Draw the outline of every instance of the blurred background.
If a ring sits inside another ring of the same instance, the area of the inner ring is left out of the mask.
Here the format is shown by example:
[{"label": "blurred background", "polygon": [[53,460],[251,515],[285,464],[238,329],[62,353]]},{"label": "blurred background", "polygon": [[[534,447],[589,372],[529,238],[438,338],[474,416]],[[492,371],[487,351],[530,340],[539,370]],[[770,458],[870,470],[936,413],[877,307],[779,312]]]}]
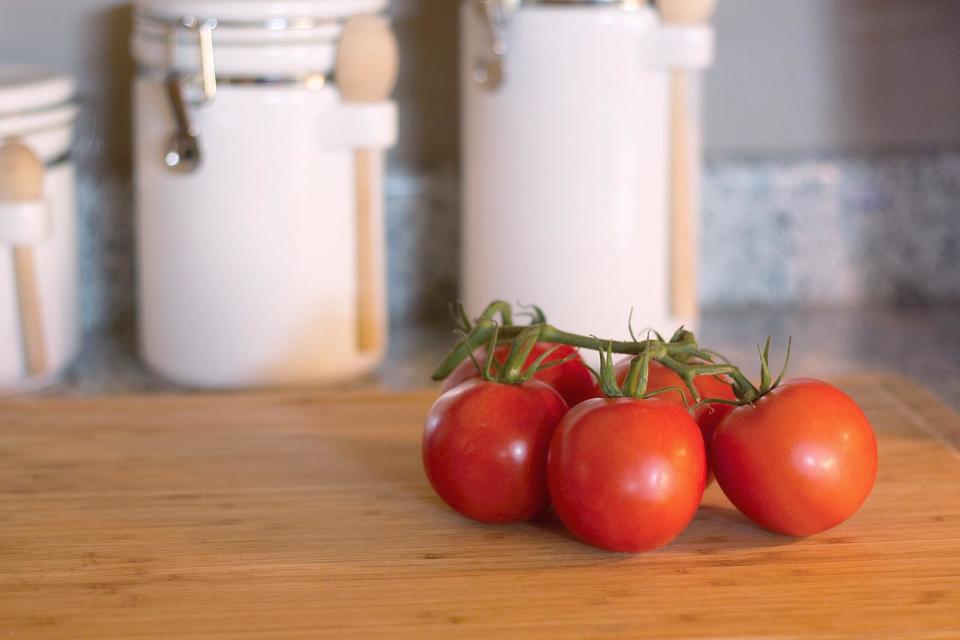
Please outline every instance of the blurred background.
[{"label": "blurred background", "polygon": [[[945,0],[720,0],[714,20],[717,40],[716,62],[704,77],[705,166],[702,189],[700,300],[705,313],[704,330],[733,341],[757,332],[812,331],[855,338],[870,330],[880,335],[856,352],[870,353],[902,327],[937,326],[955,348],[954,330],[960,321],[960,181],[960,2]],[[83,326],[98,352],[128,352],[135,305],[132,246],[131,127],[129,89],[134,70],[128,51],[132,9],[120,0],[0,0],[0,60],[43,64],[75,75],[82,109],[78,124],[77,148]],[[445,323],[447,302],[458,295],[459,245],[459,128],[457,3],[449,0],[394,0],[391,11],[400,46],[401,64],[396,96],[400,113],[399,144],[390,152],[386,185],[390,315],[395,330]],[[394,344],[393,357],[402,358],[422,347],[416,340]],[[110,366],[86,349],[87,367]]]}]

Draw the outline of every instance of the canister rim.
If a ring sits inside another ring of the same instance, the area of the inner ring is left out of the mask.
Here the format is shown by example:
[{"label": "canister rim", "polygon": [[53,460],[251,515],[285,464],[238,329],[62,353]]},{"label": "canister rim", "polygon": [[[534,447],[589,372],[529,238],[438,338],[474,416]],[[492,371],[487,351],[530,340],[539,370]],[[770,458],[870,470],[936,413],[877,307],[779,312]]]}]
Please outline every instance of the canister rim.
[{"label": "canister rim", "polygon": [[560,5],[569,4],[591,4],[616,5],[639,6],[647,4],[645,0],[519,0],[519,4],[556,4]]},{"label": "canister rim", "polygon": [[72,127],[79,110],[78,105],[72,102],[67,102],[49,107],[10,113],[0,114],[0,140],[15,137],[25,137],[65,128]]},{"label": "canister rim", "polygon": [[267,30],[280,30],[301,24],[309,28],[309,21],[321,22],[344,19],[357,14],[377,13],[386,9],[389,0],[139,0],[136,4],[138,13],[156,20],[178,22],[185,16],[192,16],[201,20],[215,19],[221,27],[260,28]]},{"label": "canister rim", "polygon": [[0,65],[0,120],[23,116],[30,113],[49,110],[69,104],[73,99],[75,90],[73,80],[67,75],[42,68],[24,65]]},{"label": "canister rim", "polygon": [[650,9],[647,0],[498,0],[501,5],[507,10],[512,11],[531,6],[585,6],[616,7],[634,10],[646,9]]}]

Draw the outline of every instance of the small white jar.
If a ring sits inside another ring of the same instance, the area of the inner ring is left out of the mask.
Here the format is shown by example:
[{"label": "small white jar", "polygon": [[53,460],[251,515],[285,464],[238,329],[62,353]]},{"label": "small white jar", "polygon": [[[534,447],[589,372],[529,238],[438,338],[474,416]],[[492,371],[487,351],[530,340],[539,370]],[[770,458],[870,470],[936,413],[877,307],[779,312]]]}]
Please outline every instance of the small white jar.
[{"label": "small white jar", "polygon": [[[267,386],[331,381],[355,376],[375,367],[384,349],[362,352],[357,344],[357,255],[355,151],[388,148],[396,138],[396,112],[394,102],[348,103],[343,100],[332,80],[338,37],[347,18],[382,11],[388,0],[301,0],[286,2],[263,0],[144,0],[138,4],[132,50],[139,67],[134,93],[139,316],[141,355],[149,367],[163,376],[187,384],[210,387]],[[184,159],[172,151],[171,137],[179,127],[172,104],[171,81],[179,86],[201,158],[195,166],[168,166]]]},{"label": "small white jar", "polygon": [[[45,165],[42,200],[34,203],[0,203],[0,394],[28,392],[51,384],[60,377],[78,351],[80,330],[78,312],[75,193],[75,170],[70,157],[77,106],[73,103],[74,85],[69,77],[33,67],[0,65],[0,143],[15,140],[29,147]],[[29,373],[24,346],[16,273],[12,256],[15,246],[30,248],[44,363],[43,371]]]}]

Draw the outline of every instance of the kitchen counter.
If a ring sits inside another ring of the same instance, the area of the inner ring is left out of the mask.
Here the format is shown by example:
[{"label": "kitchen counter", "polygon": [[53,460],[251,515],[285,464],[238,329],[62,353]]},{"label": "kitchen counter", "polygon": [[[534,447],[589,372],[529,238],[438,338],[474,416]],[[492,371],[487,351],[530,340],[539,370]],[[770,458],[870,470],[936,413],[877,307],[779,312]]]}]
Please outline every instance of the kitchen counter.
[{"label": "kitchen counter", "polygon": [[[866,371],[893,371],[914,379],[956,410],[960,408],[960,305],[892,309],[835,308],[823,309],[735,309],[710,311],[704,315],[698,335],[702,343],[721,352],[752,374],[757,370],[756,342],[770,335],[774,346],[774,363],[778,362],[789,335],[795,340],[790,374],[826,377]],[[91,395],[191,391],[150,374],[136,359],[133,335],[129,333],[120,336],[90,335],[79,358],[61,384],[44,392],[48,395]],[[333,387],[337,389],[363,389],[412,390],[430,385],[429,374],[453,340],[450,326],[402,326],[393,329],[388,358],[375,376]]]},{"label": "kitchen counter", "polygon": [[736,513],[713,483],[691,523],[671,544],[653,552],[633,555],[600,551],[576,541],[550,511],[532,522],[497,525],[476,523],[456,515],[435,496],[422,472],[420,450],[423,417],[435,394],[430,390],[405,393],[295,391],[278,393],[142,395],[30,399],[6,403],[0,438],[0,556],[0,636],[111,638],[549,638],[553,640],[581,638],[957,638],[960,603],[960,547],[960,417],[901,376],[867,374],[834,379],[867,413],[878,436],[879,474],[871,497],[852,519],[823,534],[797,539],[763,531]]},{"label": "kitchen counter", "polygon": [[[795,540],[764,531],[735,513],[714,482],[689,527],[670,545],[646,555],[611,554],[580,544],[550,512],[528,524],[483,525],[458,517],[435,496],[421,470],[422,419],[436,394],[424,381],[449,342],[449,329],[398,329],[389,358],[377,376],[337,388],[226,395],[187,393],[146,373],[132,355],[131,342],[95,337],[65,381],[42,398],[6,402],[0,441],[1,512],[0,635],[40,637],[283,637],[298,638],[551,637],[875,638],[956,637],[960,584],[955,558],[960,550],[959,416],[927,393],[960,402],[957,309],[907,311],[715,312],[705,316],[700,336],[735,360],[754,361],[752,342],[769,332],[781,347],[788,332],[796,339],[792,372],[830,377],[864,409],[877,433],[880,464],[876,488],[857,516],[823,534]],[[891,369],[923,381],[922,387],[896,374],[845,375],[846,371]],[[377,393],[412,388],[410,393]]]}]

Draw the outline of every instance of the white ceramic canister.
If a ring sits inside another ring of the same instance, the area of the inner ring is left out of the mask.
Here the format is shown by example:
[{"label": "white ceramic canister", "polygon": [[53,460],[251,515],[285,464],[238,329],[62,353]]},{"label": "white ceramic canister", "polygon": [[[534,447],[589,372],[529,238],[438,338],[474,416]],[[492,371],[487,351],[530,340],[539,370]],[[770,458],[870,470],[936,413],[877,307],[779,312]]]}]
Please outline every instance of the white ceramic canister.
[{"label": "white ceramic canister", "polygon": [[[382,12],[388,0],[144,0],[137,7],[132,49],[139,68],[134,90],[139,314],[141,354],[150,369],[181,383],[212,387],[264,386],[332,381],[358,375],[373,368],[383,356],[383,347],[363,352],[358,345],[357,206],[355,152],[388,148],[396,138],[396,111],[394,102],[354,103],[343,101],[332,79],[339,35],[350,16]],[[199,158],[170,141],[179,130],[182,144],[195,140]],[[174,107],[179,94],[185,104],[180,123]],[[369,196],[382,201],[381,192]]]},{"label": "white ceramic canister", "polygon": [[[0,65],[0,143],[18,142],[26,146],[44,164],[42,198],[34,202],[0,203],[0,393],[20,393],[42,388],[57,380],[78,351],[80,330],[78,313],[75,192],[75,171],[70,155],[77,107],[74,103],[74,85],[69,77],[33,67]],[[35,369],[28,366],[21,307],[25,299],[23,286],[29,286],[38,338],[35,348],[40,352]],[[27,264],[14,262],[15,247],[22,250]]]},{"label": "white ceramic canister", "polygon": [[709,26],[666,27],[648,4],[623,0],[464,0],[461,10],[461,69],[464,202],[462,283],[465,303],[475,313],[493,298],[542,305],[550,321],[572,331],[624,337],[631,308],[636,329],[651,327],[667,332],[694,319],[672,317],[669,307],[668,262],[669,72],[704,68],[713,56],[713,33]]}]

